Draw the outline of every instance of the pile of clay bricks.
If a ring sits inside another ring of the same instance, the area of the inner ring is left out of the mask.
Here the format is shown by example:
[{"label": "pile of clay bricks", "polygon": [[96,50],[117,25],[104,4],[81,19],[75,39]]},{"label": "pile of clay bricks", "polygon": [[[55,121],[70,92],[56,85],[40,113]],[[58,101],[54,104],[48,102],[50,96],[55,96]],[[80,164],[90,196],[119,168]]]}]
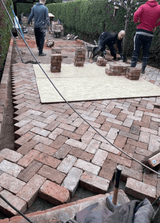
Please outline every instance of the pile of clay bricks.
[{"label": "pile of clay bricks", "polygon": [[83,48],[77,48],[75,51],[75,58],[74,65],[79,67],[83,67],[84,66],[85,58],[86,50]]},{"label": "pile of clay bricks", "polygon": [[110,76],[125,76],[126,74],[126,72],[127,68],[131,65],[127,64],[126,64],[122,62],[110,62],[109,65],[109,69],[107,68],[105,69],[105,73],[109,75]]},{"label": "pile of clay bricks", "polygon": [[138,80],[140,76],[141,72],[141,69],[134,67],[128,67],[126,71],[126,78],[132,80]]},{"label": "pile of clay bricks", "polygon": [[61,54],[61,48],[55,47],[57,48],[53,47],[52,46],[51,53],[52,54]]},{"label": "pile of clay bricks", "polygon": [[107,62],[104,58],[99,56],[97,59],[97,65],[100,66],[106,66]]},{"label": "pile of clay bricks", "polygon": [[62,59],[61,50],[60,48],[56,48],[52,47],[52,51],[51,54],[52,52],[51,57],[51,72],[55,73],[57,72],[61,72],[61,65]]}]

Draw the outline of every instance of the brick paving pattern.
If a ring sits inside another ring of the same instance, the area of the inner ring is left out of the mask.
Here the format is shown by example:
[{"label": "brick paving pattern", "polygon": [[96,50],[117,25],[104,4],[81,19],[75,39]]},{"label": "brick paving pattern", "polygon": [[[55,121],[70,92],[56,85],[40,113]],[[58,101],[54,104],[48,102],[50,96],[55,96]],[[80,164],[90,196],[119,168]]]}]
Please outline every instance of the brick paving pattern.
[{"label": "brick paving pattern", "polygon": [[[114,174],[117,163],[123,167],[121,180],[126,181],[126,193],[130,194],[140,199],[147,197],[151,202],[159,195],[160,181],[157,175],[153,173],[147,174],[143,172],[142,166],[129,158],[111,145],[87,124],[65,103],[51,104],[41,104],[34,71],[32,64],[24,64],[18,63],[12,65],[12,87],[14,111],[15,147],[16,151],[12,151],[6,148],[0,151],[0,193],[6,198],[10,200],[20,211],[25,212],[32,204],[38,196],[56,205],[69,202],[76,190],[78,184],[87,189],[98,193],[106,193]],[[149,98],[141,98],[121,99],[71,103],[72,106],[104,136],[114,144],[136,159],[141,160],[159,148],[160,140],[160,97],[153,97]],[[141,74],[143,78],[160,87],[160,74],[159,70],[148,66],[146,70],[146,74]],[[0,209],[11,215],[16,215],[18,214],[0,199]]]}]

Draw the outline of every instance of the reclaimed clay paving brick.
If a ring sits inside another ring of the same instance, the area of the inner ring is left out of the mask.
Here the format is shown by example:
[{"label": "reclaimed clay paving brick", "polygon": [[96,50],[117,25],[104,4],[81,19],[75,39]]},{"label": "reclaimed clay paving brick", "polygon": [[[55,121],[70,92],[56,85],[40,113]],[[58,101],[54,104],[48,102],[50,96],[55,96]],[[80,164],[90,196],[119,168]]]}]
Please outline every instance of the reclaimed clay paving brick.
[{"label": "reclaimed clay paving brick", "polygon": [[55,205],[59,205],[64,203],[68,203],[70,199],[70,195],[69,191],[65,188],[54,183],[48,180],[46,180],[44,184],[41,187],[39,192],[39,196],[45,200],[49,201],[50,202]]},{"label": "reclaimed clay paving brick", "polygon": [[51,156],[53,156],[57,150],[49,146],[45,145],[41,143],[37,144],[34,148],[34,149],[39,151],[43,153],[45,153]]},{"label": "reclaimed clay paving brick", "polygon": [[106,179],[104,179],[100,177],[88,172],[84,172],[81,177],[80,180],[80,185],[81,187],[91,191],[98,194],[101,193],[106,193],[109,187],[109,185],[110,181]]},{"label": "reclaimed clay paving brick", "polygon": [[41,153],[38,151],[33,149],[31,150],[24,156],[18,161],[18,164],[24,167],[26,167]]},{"label": "reclaimed clay paving brick", "polygon": [[106,159],[108,155],[108,152],[107,152],[103,150],[101,150],[99,149],[94,156],[93,160],[92,158],[92,163],[96,165],[101,167]]},{"label": "reclaimed clay paving brick", "polygon": [[66,155],[70,152],[71,148],[72,147],[66,144],[63,144],[61,148],[56,151],[53,157],[54,157],[61,160],[64,158],[65,158]]},{"label": "reclaimed clay paving brick", "polygon": [[29,142],[23,144],[17,151],[18,152],[23,155],[25,155],[32,149],[33,149],[36,144],[38,144],[38,142],[34,140],[30,140]]},{"label": "reclaimed clay paving brick", "polygon": [[60,160],[54,158],[44,153],[40,153],[35,159],[36,160],[53,168],[58,168],[56,167],[60,164]]},{"label": "reclaimed clay paving brick", "polygon": [[69,132],[71,131],[64,130],[63,132],[62,130],[62,135],[67,137],[70,138],[77,140],[80,140],[81,139],[81,135],[75,133]]},{"label": "reclaimed clay paving brick", "polygon": [[47,179],[37,174],[36,173],[22,189],[17,195],[19,197],[27,202],[28,209],[30,206],[31,208],[31,206],[36,199],[38,195],[39,189],[45,181]]},{"label": "reclaimed clay paving brick", "polygon": [[50,167],[46,165],[41,166],[43,167],[38,171],[38,174],[50,180],[51,181],[52,181],[58,184],[61,184],[64,179],[66,176],[67,175],[57,170],[53,169]]},{"label": "reclaimed clay paving brick", "polygon": [[156,187],[152,186],[136,180],[131,178],[128,178],[126,183],[125,192],[128,194],[132,195],[132,196],[142,200],[146,198],[148,198],[149,199],[151,203],[156,199]]},{"label": "reclaimed clay paving brick", "polygon": [[139,181],[142,181],[143,177],[143,175],[141,171],[136,170],[129,168],[125,166],[119,165],[122,167],[121,178],[122,181],[126,181],[128,177],[130,177]]},{"label": "reclaimed clay paving brick", "polygon": [[88,153],[80,149],[74,147],[73,146],[69,152],[69,154],[70,154],[76,157],[84,160],[89,162],[93,159],[94,155],[90,153]]},{"label": "reclaimed clay paving brick", "polygon": [[158,178],[157,174],[153,173],[146,174],[144,171],[143,178],[143,182],[145,183],[156,187],[157,183],[157,176]]},{"label": "reclaimed clay paving brick", "polygon": [[75,193],[79,183],[80,178],[83,172],[83,171],[75,167],[72,167],[72,168],[69,172],[67,176],[64,180],[61,186],[62,186],[69,190],[71,194],[71,197],[73,197]]},{"label": "reclaimed clay paving brick", "polygon": [[59,149],[68,139],[69,138],[59,135],[61,136],[59,136],[54,140],[56,141],[54,141],[49,145],[52,147],[56,149]]},{"label": "reclaimed clay paving brick", "polygon": [[113,177],[117,164],[115,161],[106,159],[106,160],[103,165],[101,170],[100,171],[99,176],[108,180],[111,181]]},{"label": "reclaimed clay paving brick", "polygon": [[30,162],[30,166],[29,164],[28,167],[20,172],[18,176],[18,179],[23,180],[21,181],[28,182],[34,175],[35,174],[36,174],[38,170],[42,167],[43,164],[39,162],[34,160],[31,164]]},{"label": "reclaimed clay paving brick", "polygon": [[63,173],[67,174],[73,166],[77,160],[77,158],[73,156],[68,154],[63,160],[60,164],[57,169],[58,170]]},{"label": "reclaimed clay paving brick", "polygon": [[[4,190],[0,192],[1,195],[9,202],[20,211],[23,213],[27,210],[27,203],[22,199],[14,195],[8,191],[6,190]],[[18,215],[19,214],[4,201],[1,198],[0,200],[0,210],[8,216]]]},{"label": "reclaimed clay paving brick", "polygon": [[119,156],[115,154],[109,153],[107,159],[109,160],[113,160],[119,164],[129,167],[131,167],[131,165],[132,161],[130,159],[122,157],[123,156]]},{"label": "reclaimed clay paving brick", "polygon": [[28,132],[15,141],[15,148],[17,148],[17,149],[25,143],[31,140],[35,135],[34,133],[29,132],[28,134]]},{"label": "reclaimed clay paving brick", "polygon": [[[131,144],[126,144],[123,149],[123,151],[132,157],[133,157],[135,150],[135,146],[129,145]],[[126,156],[126,155],[122,153],[121,156],[122,156],[126,158],[128,158],[128,156]]]},{"label": "reclaimed clay paving brick", "polygon": [[[0,151],[0,156],[1,156],[8,160],[13,162],[17,162],[21,157],[22,159],[22,154],[19,153],[15,151],[13,151],[9,149],[6,148]],[[1,159],[0,161],[1,163]]]},{"label": "reclaimed clay paving brick", "polygon": [[9,174],[15,177],[19,176],[18,175],[24,168],[14,163],[10,162],[6,160],[3,160],[0,164],[0,170]]},{"label": "reclaimed clay paving brick", "polygon": [[100,167],[99,167],[95,165],[80,159],[78,159],[76,163],[75,162],[74,166],[83,170],[86,171],[90,172],[96,175],[98,175],[99,171],[100,171]]},{"label": "reclaimed clay paving brick", "polygon": [[13,193],[16,194],[24,187],[25,184],[26,183],[6,173],[2,173],[0,176],[0,186]]}]

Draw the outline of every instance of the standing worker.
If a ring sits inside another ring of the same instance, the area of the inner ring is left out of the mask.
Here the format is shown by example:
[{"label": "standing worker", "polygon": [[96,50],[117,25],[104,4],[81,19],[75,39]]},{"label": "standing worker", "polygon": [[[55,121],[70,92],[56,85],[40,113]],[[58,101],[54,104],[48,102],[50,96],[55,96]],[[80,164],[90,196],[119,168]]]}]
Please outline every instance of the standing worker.
[{"label": "standing worker", "polygon": [[145,4],[141,5],[138,9],[134,14],[134,21],[137,25],[136,33],[134,37],[134,48],[132,56],[131,67],[135,67],[138,60],[139,52],[142,45],[143,53],[142,72],[144,75],[147,63],[149,56],[149,51],[151,44],[153,36],[153,34],[156,30],[156,28],[160,25],[160,21],[158,21],[160,18],[160,5],[154,0],[148,0]]},{"label": "standing worker", "polygon": [[46,6],[45,7],[46,0],[40,0],[38,4],[37,2],[33,7],[29,16],[28,23],[29,24],[34,17],[34,30],[36,41],[37,46],[39,51],[39,56],[46,56],[45,52],[44,54],[43,51],[44,44],[45,38],[45,29],[46,23],[49,27],[50,23],[50,20],[48,14],[48,10]]}]

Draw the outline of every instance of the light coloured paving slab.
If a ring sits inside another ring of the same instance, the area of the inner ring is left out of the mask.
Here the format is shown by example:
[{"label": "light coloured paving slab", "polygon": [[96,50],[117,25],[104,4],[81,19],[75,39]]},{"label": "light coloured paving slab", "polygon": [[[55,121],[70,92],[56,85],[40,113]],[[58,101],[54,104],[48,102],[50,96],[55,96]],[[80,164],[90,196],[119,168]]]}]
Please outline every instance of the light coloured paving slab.
[{"label": "light coloured paving slab", "polygon": [[24,168],[18,165],[13,163],[6,160],[3,160],[0,164],[0,170],[2,170],[2,171],[12,175],[12,176],[17,177],[18,175],[21,171],[21,170],[25,169]]},{"label": "light coloured paving slab", "polygon": [[[75,67],[74,64],[65,64],[61,63],[61,73],[50,73],[50,64],[41,64],[41,65],[51,79],[56,88],[60,91],[63,96],[64,94],[67,101],[80,101],[106,99],[138,97],[160,96],[160,88],[147,81],[141,79],[134,81],[126,78],[122,76],[109,76],[105,74],[105,67],[101,67],[94,64],[84,64],[84,67]],[[48,79],[38,65],[33,65],[35,71],[38,88],[42,104],[43,103],[60,102],[64,101],[57,92],[52,85]]]}]

